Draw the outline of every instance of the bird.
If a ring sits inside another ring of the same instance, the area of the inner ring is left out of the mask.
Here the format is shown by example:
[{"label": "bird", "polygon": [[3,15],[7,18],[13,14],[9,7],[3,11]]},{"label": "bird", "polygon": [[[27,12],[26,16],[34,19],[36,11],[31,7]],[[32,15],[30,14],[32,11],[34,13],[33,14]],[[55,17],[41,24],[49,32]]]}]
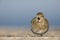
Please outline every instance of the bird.
[{"label": "bird", "polygon": [[43,13],[42,12],[38,12],[35,17],[31,20],[31,31],[35,34],[42,36],[43,36],[43,33],[44,35],[47,31],[48,33],[49,25],[47,18],[45,18]]}]

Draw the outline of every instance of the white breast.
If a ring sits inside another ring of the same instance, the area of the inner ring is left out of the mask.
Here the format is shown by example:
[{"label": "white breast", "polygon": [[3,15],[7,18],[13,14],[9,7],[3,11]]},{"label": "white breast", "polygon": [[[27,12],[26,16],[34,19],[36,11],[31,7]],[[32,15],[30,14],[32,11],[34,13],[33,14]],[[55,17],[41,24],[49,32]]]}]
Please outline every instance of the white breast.
[{"label": "white breast", "polygon": [[41,34],[47,31],[47,29],[43,30],[39,30],[38,32],[35,33]]}]

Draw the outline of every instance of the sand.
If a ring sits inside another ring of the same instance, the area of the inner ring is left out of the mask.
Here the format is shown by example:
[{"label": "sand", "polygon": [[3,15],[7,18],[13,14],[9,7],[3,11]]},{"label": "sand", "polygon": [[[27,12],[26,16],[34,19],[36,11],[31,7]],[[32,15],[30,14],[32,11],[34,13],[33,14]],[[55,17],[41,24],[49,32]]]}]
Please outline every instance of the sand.
[{"label": "sand", "polygon": [[15,28],[11,28],[7,27],[9,28],[0,28],[0,40],[60,40],[60,28],[53,28],[55,29],[51,28],[50,28],[48,32],[42,36],[34,34],[30,31],[30,28],[19,28],[13,27]]}]

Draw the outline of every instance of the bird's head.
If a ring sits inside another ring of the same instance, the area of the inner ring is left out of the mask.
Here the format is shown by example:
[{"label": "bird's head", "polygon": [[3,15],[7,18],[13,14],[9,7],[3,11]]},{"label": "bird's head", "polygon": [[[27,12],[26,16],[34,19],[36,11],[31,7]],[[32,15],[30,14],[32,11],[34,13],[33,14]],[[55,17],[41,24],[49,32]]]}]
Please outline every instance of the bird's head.
[{"label": "bird's head", "polygon": [[36,22],[40,23],[44,18],[44,16],[42,12],[38,12],[36,15]]}]

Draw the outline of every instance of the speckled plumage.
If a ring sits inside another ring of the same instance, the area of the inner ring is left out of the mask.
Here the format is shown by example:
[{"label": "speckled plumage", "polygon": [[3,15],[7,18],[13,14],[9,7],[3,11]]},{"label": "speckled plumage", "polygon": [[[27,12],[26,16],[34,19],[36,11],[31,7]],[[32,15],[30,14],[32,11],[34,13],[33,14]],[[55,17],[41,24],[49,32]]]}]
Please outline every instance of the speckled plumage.
[{"label": "speckled plumage", "polygon": [[[42,18],[43,18],[42,21],[38,22],[40,23],[36,22],[36,17],[34,17],[31,21],[31,31],[36,34],[42,35],[47,32],[49,27],[48,20],[46,18],[42,17],[42,15],[38,15]],[[41,14],[42,14],[42,13],[41,12]],[[41,20],[41,19],[40,18],[40,20]]]}]

